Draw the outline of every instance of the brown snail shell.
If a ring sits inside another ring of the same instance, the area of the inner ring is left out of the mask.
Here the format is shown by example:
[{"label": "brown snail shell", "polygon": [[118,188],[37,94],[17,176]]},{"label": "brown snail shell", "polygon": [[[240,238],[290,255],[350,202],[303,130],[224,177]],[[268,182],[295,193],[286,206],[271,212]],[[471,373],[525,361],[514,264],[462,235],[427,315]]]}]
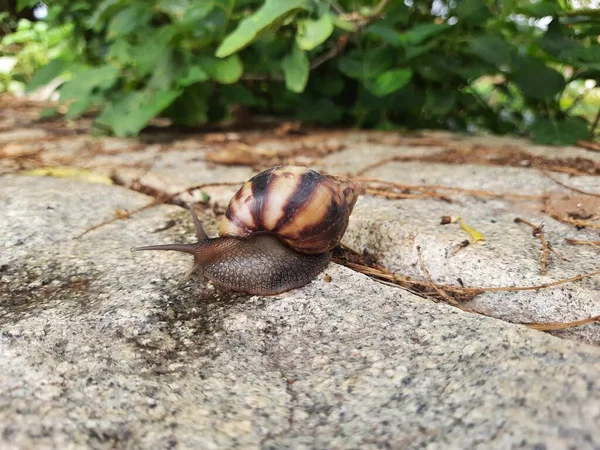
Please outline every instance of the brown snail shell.
[{"label": "brown snail shell", "polygon": [[265,170],[252,178],[241,187],[230,202],[226,211],[219,224],[219,236],[244,238],[259,232],[273,233],[281,240],[296,251],[308,254],[316,254],[330,251],[340,242],[347,228],[350,215],[360,192],[360,186],[353,181],[325,175],[304,167],[285,165]]}]

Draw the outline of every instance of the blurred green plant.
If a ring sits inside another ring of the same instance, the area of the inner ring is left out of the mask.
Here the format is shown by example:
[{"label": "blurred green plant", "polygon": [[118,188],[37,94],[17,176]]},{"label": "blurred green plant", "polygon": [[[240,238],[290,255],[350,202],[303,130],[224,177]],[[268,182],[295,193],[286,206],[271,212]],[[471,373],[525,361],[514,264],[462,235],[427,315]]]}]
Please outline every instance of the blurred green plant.
[{"label": "blurred green plant", "polygon": [[[68,105],[67,118],[74,118],[90,109],[97,110],[96,126],[121,136],[138,134],[154,116],[168,117],[176,124],[190,125],[225,119],[236,105],[257,113],[275,114],[312,123],[384,128],[445,128],[470,131],[482,129],[530,136],[541,144],[567,144],[591,137],[598,113],[571,106],[581,94],[580,86],[600,83],[600,12],[596,10],[574,10],[567,0],[264,0],[105,0],[101,2],[56,0],[49,5],[49,29],[70,23],[70,39],[80,51],[75,62],[63,53],[37,72],[27,89],[35,89],[68,69],[74,76],[60,87],[60,100]],[[20,0],[19,7],[32,6],[36,1]]]},{"label": "blurred green plant", "polygon": [[[57,27],[49,27],[49,23],[41,22],[32,22],[26,19],[20,19],[17,24],[15,31],[7,34],[0,39],[0,92],[24,92],[26,84],[32,80],[32,75],[49,62],[59,57],[66,58],[70,55],[66,52],[68,39],[72,28],[69,24]],[[0,13],[0,22],[8,21],[8,13]],[[70,61],[74,60],[71,53]]]}]

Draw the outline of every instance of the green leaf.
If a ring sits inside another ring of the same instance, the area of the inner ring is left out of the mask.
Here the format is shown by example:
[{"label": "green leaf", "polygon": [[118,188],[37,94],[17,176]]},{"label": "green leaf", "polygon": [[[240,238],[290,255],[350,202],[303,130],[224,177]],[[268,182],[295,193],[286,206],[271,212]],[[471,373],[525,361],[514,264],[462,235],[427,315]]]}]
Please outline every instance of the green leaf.
[{"label": "green leaf", "polygon": [[118,68],[109,65],[105,65],[81,72],[72,79],[63,84],[60,89],[60,101],[73,100],[80,100],[90,95],[93,89],[97,87],[108,88],[112,86],[116,80],[119,74]]},{"label": "green leaf", "polygon": [[164,112],[165,115],[173,120],[177,124],[189,126],[193,126],[206,121],[208,117],[209,104],[209,100],[213,92],[211,86],[204,84],[196,84],[185,89],[182,95],[177,98]]},{"label": "green leaf", "polygon": [[336,73],[331,75],[323,74],[314,80],[314,83],[311,79],[311,84],[313,84],[315,91],[322,95],[326,97],[333,97],[341,94],[343,90],[345,85],[343,77],[339,76],[340,75]]},{"label": "green leaf", "polygon": [[151,73],[155,68],[163,53],[168,51],[172,41],[178,32],[176,27],[168,25],[161,27],[158,31],[148,28],[138,31],[137,35],[139,41],[141,41],[139,45],[133,46],[130,50],[135,57],[133,61],[136,65],[137,69],[141,75],[146,75]]},{"label": "green leaf", "polygon": [[592,62],[596,62],[600,61],[600,45],[596,44],[591,44],[587,46],[575,48],[564,50],[560,52],[559,58],[564,59],[571,61],[584,62],[582,63]]},{"label": "green leaf", "polygon": [[452,27],[447,24],[437,24],[427,23],[425,24],[420,24],[401,34],[400,39],[402,44],[407,45],[418,45],[431,38],[438,35]]},{"label": "green leaf", "polygon": [[287,18],[291,15],[301,10],[310,10],[307,0],[266,0],[263,6],[250,16],[242,20],[236,29],[226,37],[216,51],[215,56],[222,58],[233,54],[255,41],[265,31],[276,28]]},{"label": "green leaf", "polygon": [[405,49],[405,61],[407,61],[430,51],[433,45],[429,44],[423,44],[425,45],[413,46],[406,46]]},{"label": "green leaf", "polygon": [[[186,13],[191,7],[189,0],[159,0],[156,5],[157,9],[169,15],[174,19],[179,20],[183,19]],[[203,5],[207,13],[213,8],[213,4]]]},{"label": "green leaf", "polygon": [[28,84],[26,88],[26,92],[31,92],[39,87],[47,84],[61,74],[65,68],[67,64],[66,59],[58,58],[53,60],[44,66],[35,73],[31,80]]},{"label": "green leaf", "polygon": [[355,25],[351,22],[342,19],[338,16],[334,15],[332,17],[331,15],[331,20],[334,26],[342,30],[347,31],[351,31],[349,32],[355,31]]},{"label": "green leaf", "polygon": [[195,48],[207,47],[214,43],[220,43],[226,31],[226,27],[228,19],[227,12],[217,8],[213,8],[210,12],[200,19],[195,17],[189,13],[198,12],[193,9],[191,11],[187,11],[182,21],[176,22],[178,26],[185,27],[187,37]]},{"label": "green leaf", "polygon": [[443,89],[427,89],[424,107],[425,110],[436,116],[444,116],[455,107],[457,99],[457,92]]},{"label": "green leaf", "polygon": [[297,21],[298,30],[295,37],[298,47],[303,50],[310,51],[327,40],[333,31],[334,27],[329,14],[325,14],[317,20],[307,19]]},{"label": "green leaf", "polygon": [[568,118],[556,120],[548,119],[537,119],[531,130],[532,135],[535,142],[540,144],[557,145],[570,145],[575,143],[580,140],[587,139],[590,135],[586,121],[578,117],[568,117]]},{"label": "green leaf", "polygon": [[92,100],[92,95],[71,103],[68,108],[66,115],[65,115],[67,119],[74,119],[82,114],[88,109],[90,105]]},{"label": "green leaf", "polygon": [[[209,15],[215,9],[215,5],[211,3],[204,4],[196,2],[186,8],[183,15],[176,13],[176,17],[179,23],[185,25],[189,25],[199,23]],[[170,0],[164,0],[164,3],[168,5],[170,2]]]},{"label": "green leaf", "polygon": [[55,107],[48,107],[43,109],[40,113],[40,119],[50,119],[58,116],[59,114],[58,109]]},{"label": "green leaf", "polygon": [[389,6],[387,6],[385,10],[385,14],[387,18],[392,24],[397,25],[406,25],[409,23],[411,15],[411,8],[408,7],[405,2],[399,1],[393,1],[395,2],[390,2]]},{"label": "green leaf", "polygon": [[516,83],[525,96],[540,100],[549,99],[553,97],[561,91],[565,85],[565,81],[562,75],[558,72],[545,65],[542,61],[529,57],[522,57],[515,61],[513,73],[511,75],[512,81]]},{"label": "green leaf", "polygon": [[395,30],[392,22],[388,20],[381,20],[383,21],[378,21],[367,27],[365,31],[367,33],[378,37],[390,45],[394,47],[400,47],[403,43],[403,35],[399,31]]},{"label": "green leaf", "polygon": [[128,93],[112,103],[107,107],[97,119],[97,123],[110,127],[116,135],[122,137],[136,134],[143,129],[152,118],[156,116],[167,107],[178,97],[181,95],[181,91],[167,91],[145,92],[138,91]]},{"label": "green leaf", "polygon": [[232,104],[239,104],[247,106],[256,106],[259,101],[249,89],[240,84],[234,84],[223,86],[220,90],[220,92],[227,101]]},{"label": "green leaf", "polygon": [[183,78],[188,71],[188,59],[186,54],[179,50],[174,48],[170,48],[160,57],[158,61],[148,85],[149,88],[157,90],[167,90],[171,88],[171,86],[181,78]]},{"label": "green leaf", "polygon": [[484,61],[497,66],[506,65],[510,65],[512,61],[514,49],[500,34],[485,34],[487,35],[476,36],[469,40],[468,45],[472,52]]},{"label": "green leaf", "polygon": [[199,82],[207,81],[210,77],[208,73],[199,65],[191,65],[188,72],[184,77],[178,79],[178,87],[185,87],[193,84]]},{"label": "green leaf", "polygon": [[117,14],[117,13],[122,7],[122,2],[119,0],[104,0],[95,8],[94,12],[89,20],[90,27],[96,31],[100,31],[105,25],[107,20]]},{"label": "green leaf", "polygon": [[352,50],[341,57],[338,61],[338,67],[341,72],[347,76],[354,79],[363,80],[376,77],[393,66],[394,58],[396,52],[392,49],[384,47],[380,47],[364,53],[357,50]]},{"label": "green leaf", "polygon": [[365,87],[372,93],[378,97],[382,97],[397,91],[408,84],[412,76],[412,69],[395,69],[383,73],[374,79],[364,81]]},{"label": "green leaf", "polygon": [[39,2],[38,0],[17,0],[16,9],[17,13],[28,7],[32,7],[36,6]]},{"label": "green leaf", "polygon": [[135,46],[129,43],[129,40],[125,37],[117,38],[111,45],[107,55],[107,61],[117,64],[125,66],[127,65],[136,59],[137,54]]},{"label": "green leaf", "polygon": [[553,56],[558,57],[563,51],[567,51],[573,49],[578,48],[582,45],[568,34],[568,29],[559,23],[558,20],[554,20],[549,24],[548,29],[542,38],[538,42],[541,48]]},{"label": "green leaf", "polygon": [[321,123],[326,124],[338,122],[341,119],[343,112],[339,105],[338,105],[329,99],[323,98],[305,98],[305,100],[300,104],[296,110],[296,117],[304,122],[311,123]]},{"label": "green leaf", "polygon": [[481,26],[488,19],[492,16],[491,12],[483,0],[460,0],[456,9],[456,13],[459,19],[459,24],[461,20],[471,25]]},{"label": "green leaf", "polygon": [[210,56],[204,56],[200,58],[202,67],[203,67],[213,80],[223,84],[231,84],[237,82],[242,75],[244,70],[242,62],[238,55],[233,55],[224,59],[220,59]]},{"label": "green leaf", "polygon": [[415,66],[415,70],[423,79],[437,83],[441,82],[447,78],[447,74],[437,65],[430,61],[426,61]]},{"label": "green leaf", "polygon": [[547,1],[539,1],[536,3],[532,3],[524,2],[516,8],[516,12],[522,14],[530,16],[539,18],[549,16],[553,16],[558,13],[560,9],[555,2]]},{"label": "green leaf", "polygon": [[284,57],[282,64],[285,80],[286,88],[293,92],[299,93],[303,92],[308,81],[309,73],[309,62],[305,52],[295,45],[294,45],[290,53]]},{"label": "green leaf", "polygon": [[145,5],[141,4],[134,4],[121,11],[115,16],[111,20],[108,27],[107,36],[110,40],[122,35],[128,34],[145,25],[149,22],[152,16],[152,10]]}]

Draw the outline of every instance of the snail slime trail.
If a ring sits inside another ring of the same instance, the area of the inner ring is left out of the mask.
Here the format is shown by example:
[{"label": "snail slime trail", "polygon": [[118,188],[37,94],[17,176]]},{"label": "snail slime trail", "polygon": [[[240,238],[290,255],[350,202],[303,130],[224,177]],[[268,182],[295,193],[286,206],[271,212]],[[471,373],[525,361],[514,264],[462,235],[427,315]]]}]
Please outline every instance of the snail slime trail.
[{"label": "snail slime trail", "polygon": [[222,288],[258,295],[273,295],[306,285],[328,266],[330,252],[342,239],[355,203],[362,190],[359,184],[351,180],[325,175],[304,167],[284,165],[271,168],[259,173],[243,185],[233,197],[219,223],[219,237],[209,238],[194,210],[190,208],[196,231],[198,242],[191,244],[174,244],[139,247],[133,250],[166,250],[188,253],[194,256],[193,274],[211,281]]}]

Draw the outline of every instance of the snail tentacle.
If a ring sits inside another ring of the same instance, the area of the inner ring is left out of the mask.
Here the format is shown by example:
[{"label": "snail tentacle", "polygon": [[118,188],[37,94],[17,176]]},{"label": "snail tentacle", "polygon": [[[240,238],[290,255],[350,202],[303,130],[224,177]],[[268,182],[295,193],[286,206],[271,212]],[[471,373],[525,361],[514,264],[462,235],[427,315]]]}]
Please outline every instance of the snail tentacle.
[{"label": "snail tentacle", "polygon": [[195,210],[193,206],[194,205],[189,203],[188,208],[192,216],[193,222],[195,226],[196,231],[196,235],[199,240],[208,239],[208,236],[204,229],[203,224],[198,217]]},{"label": "snail tentacle", "polygon": [[149,250],[154,251],[156,250],[161,251],[174,251],[186,253],[191,254],[195,254],[199,249],[198,242],[194,244],[174,244],[154,245],[138,247],[135,247],[130,250],[135,251],[145,251]]}]

